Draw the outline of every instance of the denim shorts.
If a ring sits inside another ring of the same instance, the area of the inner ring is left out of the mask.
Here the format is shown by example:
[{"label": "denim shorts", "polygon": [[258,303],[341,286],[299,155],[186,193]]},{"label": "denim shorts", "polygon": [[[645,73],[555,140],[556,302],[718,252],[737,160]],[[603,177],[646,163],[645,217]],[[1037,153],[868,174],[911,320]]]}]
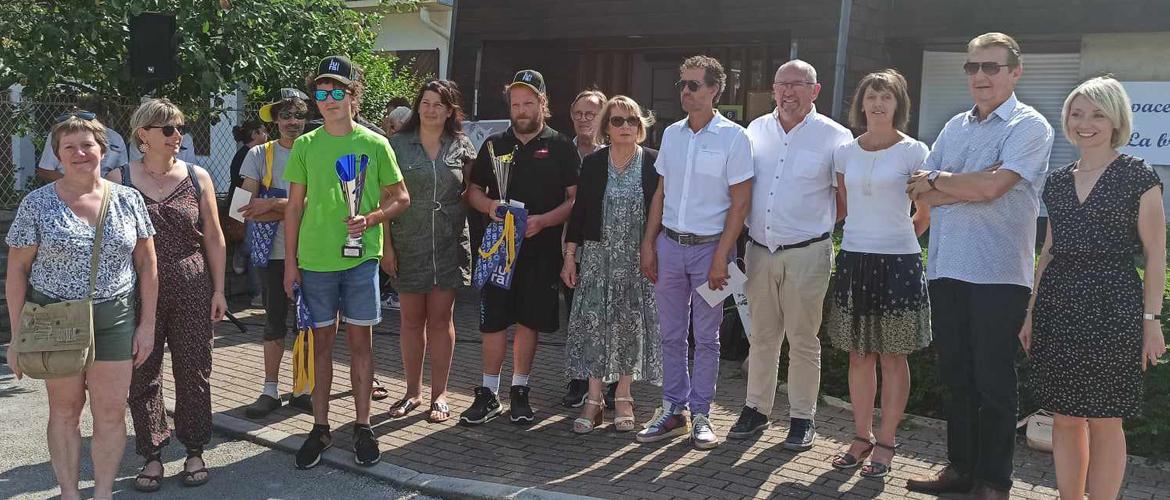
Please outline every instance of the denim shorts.
[{"label": "denim shorts", "polygon": [[378,260],[370,259],[348,270],[328,272],[320,272],[301,270],[302,278],[302,290],[315,327],[325,327],[335,324],[339,310],[344,321],[349,324],[360,326],[372,326],[378,324],[381,320],[380,294],[378,278]]}]

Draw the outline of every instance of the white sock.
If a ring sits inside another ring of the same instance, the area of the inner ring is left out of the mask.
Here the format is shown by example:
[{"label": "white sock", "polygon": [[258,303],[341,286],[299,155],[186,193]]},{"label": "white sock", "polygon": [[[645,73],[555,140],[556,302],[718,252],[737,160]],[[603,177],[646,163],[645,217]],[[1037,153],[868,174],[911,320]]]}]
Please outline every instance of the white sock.
[{"label": "white sock", "polygon": [[520,374],[514,373],[512,377],[512,386],[528,386],[529,374]]},{"label": "white sock", "polygon": [[500,378],[500,374],[493,375],[485,374],[482,375],[482,385],[490,389],[493,393],[498,394],[499,392]]},{"label": "white sock", "polygon": [[262,394],[267,395],[274,398],[279,399],[278,386],[278,382],[274,381],[264,381],[263,387]]}]

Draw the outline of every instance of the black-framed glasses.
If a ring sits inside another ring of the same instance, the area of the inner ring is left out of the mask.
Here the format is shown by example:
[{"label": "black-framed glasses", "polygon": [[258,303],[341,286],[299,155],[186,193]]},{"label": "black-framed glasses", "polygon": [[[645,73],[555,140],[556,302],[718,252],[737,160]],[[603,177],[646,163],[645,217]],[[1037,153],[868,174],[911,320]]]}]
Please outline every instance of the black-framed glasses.
[{"label": "black-framed glasses", "polygon": [[148,130],[153,129],[161,129],[164,136],[169,137],[173,136],[177,132],[181,135],[185,134],[187,129],[187,125],[183,124],[177,125],[167,125],[159,126],[155,125],[145,126],[143,128]]},{"label": "black-framed glasses", "polygon": [[631,126],[631,127],[635,127],[639,125],[640,121],[641,120],[637,117],[632,116],[628,117],[612,116],[609,119],[609,124],[613,127],[618,128],[623,126],[627,124]]},{"label": "black-framed glasses", "polygon": [[335,101],[342,101],[347,93],[347,89],[336,88],[338,89],[326,90],[321,89],[315,90],[314,95],[315,100],[319,102],[324,102],[330,97]]},{"label": "black-framed glasses", "polygon": [[77,118],[84,121],[96,120],[96,114],[92,112],[84,110],[75,111],[64,113],[56,117],[53,124],[59,124],[71,118]]},{"label": "black-framed glasses", "polygon": [[996,62],[984,62],[980,63],[974,62],[966,62],[963,66],[965,73],[972,76],[982,70],[985,75],[992,76],[998,74],[1003,67],[1010,67],[1010,64],[1000,64]]},{"label": "black-framed glasses", "polygon": [[597,114],[596,112],[587,111],[587,112],[580,111],[572,112],[572,116],[574,120],[580,120],[591,121],[596,118]]},{"label": "black-framed glasses", "polygon": [[815,85],[817,82],[801,81],[788,82],[780,81],[773,81],[773,88],[776,89],[792,90],[799,87],[810,86]]},{"label": "black-framed glasses", "polygon": [[681,80],[675,82],[674,86],[680,93],[684,87],[692,92],[696,92],[704,85],[703,82],[696,80]]},{"label": "black-framed glasses", "polygon": [[278,119],[285,120],[293,119],[302,120],[306,119],[308,113],[297,111],[290,111],[283,111],[278,114]]}]

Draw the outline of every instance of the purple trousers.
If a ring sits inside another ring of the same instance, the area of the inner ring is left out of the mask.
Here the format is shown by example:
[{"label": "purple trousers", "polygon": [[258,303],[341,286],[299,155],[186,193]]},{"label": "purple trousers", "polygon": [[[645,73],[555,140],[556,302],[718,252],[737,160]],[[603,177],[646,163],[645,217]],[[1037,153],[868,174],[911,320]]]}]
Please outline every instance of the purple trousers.
[{"label": "purple trousers", "polygon": [[[722,303],[712,307],[694,290],[701,285],[705,285],[717,242],[683,246],[660,233],[657,240],[658,280],[655,287],[661,331],[663,375],[663,402],[689,408],[693,414],[708,414],[714,397],[719,370],[720,341],[719,330],[723,316]],[[688,354],[688,328],[693,318],[695,343],[693,372],[689,369]],[[734,248],[728,260],[735,260]]]}]

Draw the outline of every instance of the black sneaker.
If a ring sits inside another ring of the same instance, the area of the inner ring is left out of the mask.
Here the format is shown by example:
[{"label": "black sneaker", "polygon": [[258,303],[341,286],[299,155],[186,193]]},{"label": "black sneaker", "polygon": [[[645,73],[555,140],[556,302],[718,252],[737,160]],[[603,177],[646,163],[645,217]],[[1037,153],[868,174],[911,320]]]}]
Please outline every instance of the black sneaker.
[{"label": "black sneaker", "polygon": [[569,381],[566,394],[562,399],[562,405],[569,408],[578,408],[583,405],[587,395],[588,387],[588,380],[578,380],[574,379]]},{"label": "black sneaker", "polygon": [[530,388],[527,386],[512,385],[510,392],[510,407],[509,412],[511,422],[518,425],[529,424],[534,421],[534,413],[529,403],[529,396]]},{"label": "black sneaker", "polygon": [[361,466],[369,467],[379,462],[380,458],[380,451],[378,447],[378,443],[369,425],[356,424],[354,430],[354,445],[355,463]]},{"label": "black sneaker", "polygon": [[738,419],[728,433],[727,437],[733,439],[748,439],[758,435],[769,426],[769,421],[768,417],[759,412],[755,408],[744,406]]},{"label": "black sneaker", "polygon": [[814,421],[809,419],[790,418],[790,430],[783,444],[784,448],[791,451],[806,451],[812,448],[813,442],[816,436]]},{"label": "black sneaker", "polygon": [[502,412],[501,405],[498,396],[488,388],[481,386],[474,389],[475,399],[471,407],[460,414],[460,424],[472,426],[486,423],[492,420]]},{"label": "black sneaker", "polygon": [[606,408],[612,409],[616,408],[616,404],[615,399],[617,384],[616,382],[609,384],[606,392],[604,396],[604,403],[606,404]]},{"label": "black sneaker", "polygon": [[309,469],[315,466],[320,462],[321,454],[326,450],[332,446],[332,439],[328,424],[314,424],[314,425],[308,436],[296,455],[295,462],[297,469]]},{"label": "black sneaker", "polygon": [[310,394],[302,394],[300,395],[292,396],[289,401],[289,406],[296,409],[312,413],[313,410],[311,396]]},{"label": "black sneaker", "polygon": [[281,407],[281,400],[265,394],[261,394],[255,402],[245,407],[245,416],[250,419],[257,419],[262,418],[268,415],[273,411]]}]

